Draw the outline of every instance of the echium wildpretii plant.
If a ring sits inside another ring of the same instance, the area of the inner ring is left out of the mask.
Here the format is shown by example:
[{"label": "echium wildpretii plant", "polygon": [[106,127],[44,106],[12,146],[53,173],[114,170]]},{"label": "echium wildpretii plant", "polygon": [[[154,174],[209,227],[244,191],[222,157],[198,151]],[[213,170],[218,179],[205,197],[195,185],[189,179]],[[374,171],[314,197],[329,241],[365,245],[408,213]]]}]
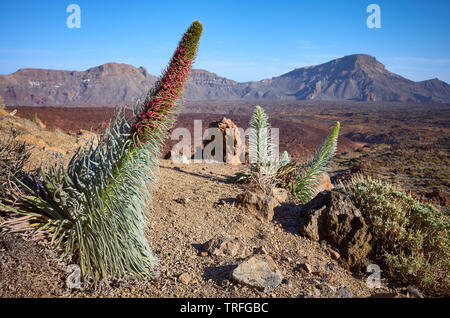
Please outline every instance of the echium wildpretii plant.
[{"label": "echium wildpretii plant", "polygon": [[314,157],[302,163],[296,162],[291,159],[287,151],[284,151],[280,159],[276,156],[270,133],[270,125],[268,122],[268,117],[264,111],[260,106],[256,106],[249,124],[250,128],[249,151],[251,166],[249,170],[236,173],[235,178],[235,182],[244,182],[257,179],[255,180],[259,183],[289,187],[292,192],[300,203],[306,203],[311,200],[319,188],[321,179],[336,151],[340,125],[338,121],[332,130],[316,153]]},{"label": "echium wildpretii plant", "polygon": [[257,181],[263,179],[267,180],[272,179],[279,165],[278,154],[272,142],[271,131],[270,125],[268,121],[268,116],[260,106],[256,105],[249,123],[250,132],[249,133],[249,160],[251,165],[249,170],[240,172],[235,175],[235,182],[242,182],[247,181],[256,177]]},{"label": "echium wildpretii plant", "polygon": [[133,109],[134,119],[129,121],[121,110],[115,120],[100,139],[96,148],[91,140],[82,150],[76,153],[66,169],[61,165],[41,171],[42,182],[39,188],[34,190],[22,184],[27,194],[21,196],[22,204],[10,208],[10,210],[31,215],[35,224],[52,232],[54,238],[63,243],[66,253],[77,251],[82,272],[98,280],[109,276],[122,277],[131,273],[140,278],[151,276],[153,269],[157,262],[144,235],[146,216],[151,197],[149,186],[154,183],[161,145],[174,118],[177,108],[176,104],[182,93],[194,60],[203,28],[201,22],[195,21],[183,36],[166,70],[142,102],[137,102]]},{"label": "echium wildpretii plant", "polygon": [[275,173],[278,162],[278,154],[275,154],[275,148],[272,142],[270,126],[268,121],[268,117],[262,108],[258,105],[256,105],[252,117],[249,123],[250,130],[249,141],[249,150],[250,160],[256,171],[268,175]]}]

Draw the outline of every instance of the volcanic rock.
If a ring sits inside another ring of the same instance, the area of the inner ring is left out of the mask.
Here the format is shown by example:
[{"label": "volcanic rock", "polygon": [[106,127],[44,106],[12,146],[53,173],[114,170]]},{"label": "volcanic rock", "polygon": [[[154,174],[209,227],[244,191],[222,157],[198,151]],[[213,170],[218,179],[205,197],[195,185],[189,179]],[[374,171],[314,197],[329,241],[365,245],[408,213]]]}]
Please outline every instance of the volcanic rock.
[{"label": "volcanic rock", "polygon": [[314,241],[324,240],[339,251],[340,259],[344,266],[351,269],[360,270],[365,263],[368,255],[372,249],[371,243],[372,239],[369,229],[361,213],[345,195],[335,191],[325,191],[320,193],[312,200],[302,207],[302,213],[299,230],[301,235],[305,236]]},{"label": "volcanic rock", "polygon": [[235,200],[234,203],[236,207],[240,207],[254,214],[263,221],[272,221],[274,214],[274,209],[279,203],[274,197],[263,195],[265,194],[258,194],[252,191],[246,190],[245,192],[238,195]]}]

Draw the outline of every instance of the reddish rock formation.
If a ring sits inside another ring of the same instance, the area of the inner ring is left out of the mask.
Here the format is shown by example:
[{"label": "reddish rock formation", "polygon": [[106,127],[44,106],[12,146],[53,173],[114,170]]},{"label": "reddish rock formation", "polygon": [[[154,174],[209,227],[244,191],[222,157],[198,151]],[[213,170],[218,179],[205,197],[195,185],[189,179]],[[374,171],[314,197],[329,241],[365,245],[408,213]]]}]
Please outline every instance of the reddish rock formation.
[{"label": "reddish rock formation", "polygon": [[[218,121],[214,121],[209,124],[209,128],[215,128],[219,129],[222,134],[223,161],[231,165],[239,165],[245,162],[245,159],[242,161],[239,155],[243,147],[245,147],[239,131],[237,125],[230,119],[224,117]],[[215,137],[214,136],[208,141],[204,141],[204,147],[206,147],[209,143],[213,142]],[[230,141],[227,145],[227,138],[234,141],[231,146]],[[215,150],[213,150],[212,155],[215,155]]]}]

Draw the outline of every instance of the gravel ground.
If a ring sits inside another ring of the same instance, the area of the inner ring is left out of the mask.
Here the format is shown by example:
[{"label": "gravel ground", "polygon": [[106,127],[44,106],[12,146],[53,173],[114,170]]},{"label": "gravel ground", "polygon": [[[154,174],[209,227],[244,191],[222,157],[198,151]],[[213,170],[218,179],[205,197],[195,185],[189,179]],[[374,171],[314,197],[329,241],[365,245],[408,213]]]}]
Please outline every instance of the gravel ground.
[{"label": "gravel ground", "polygon": [[[67,288],[65,281],[69,274],[65,272],[70,261],[58,259],[58,252],[50,248],[45,236],[34,241],[16,234],[1,234],[0,239],[0,297],[203,297],[336,297],[335,291],[344,285],[357,297],[367,297],[374,293],[393,292],[388,288],[373,290],[366,286],[366,277],[358,277],[341,267],[331,256],[327,246],[302,238],[297,232],[298,213],[294,206],[288,203],[275,209],[274,221],[262,223],[255,215],[239,210],[233,206],[234,198],[243,190],[241,186],[231,183],[231,175],[244,167],[233,167],[222,164],[174,164],[170,161],[161,160],[159,182],[154,192],[153,205],[149,219],[147,235],[150,245],[160,262],[162,270],[158,279],[139,282],[133,279],[111,281],[109,285],[83,282],[81,290]],[[241,260],[233,258],[204,255],[202,245],[216,236],[238,238],[252,249],[264,247],[280,269],[284,277],[282,284],[268,294],[229,281],[230,273]],[[299,264],[310,264],[311,273],[299,270]]]}]

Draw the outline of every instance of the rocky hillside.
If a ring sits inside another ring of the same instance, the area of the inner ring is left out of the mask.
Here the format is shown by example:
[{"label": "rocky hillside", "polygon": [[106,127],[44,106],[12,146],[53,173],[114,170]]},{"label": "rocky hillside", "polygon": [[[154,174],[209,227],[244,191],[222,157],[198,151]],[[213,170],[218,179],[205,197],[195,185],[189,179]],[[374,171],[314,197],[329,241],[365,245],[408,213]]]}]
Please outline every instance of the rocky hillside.
[{"label": "rocky hillside", "polygon": [[274,78],[267,83],[267,87],[271,87],[270,93],[274,94],[276,98],[291,97],[298,100],[310,99],[329,100],[385,101],[426,102],[430,101],[445,102],[450,101],[450,85],[438,80],[419,82],[412,81],[390,72],[386,69],[384,65],[371,56],[359,54],[342,57],[321,65],[296,69],[279,77]]},{"label": "rocky hillside", "polygon": [[81,72],[38,69],[21,69],[10,75],[0,77],[0,91],[7,105],[44,105],[48,106],[78,104],[100,104],[104,105],[127,101],[132,101],[143,94],[156,81],[157,77],[148,73],[144,67],[136,68],[127,64],[108,63]]},{"label": "rocky hillside", "polygon": [[[330,100],[418,102],[450,102],[450,85],[437,79],[415,82],[402,77],[387,70],[384,65],[370,55],[356,54],[336,59],[321,65],[299,68],[280,76],[259,81],[240,83],[203,70],[193,70],[185,94],[188,100]],[[108,63],[82,72],[35,69],[22,69],[12,74],[0,76],[0,92],[7,105],[48,105],[52,106],[73,105],[108,105],[120,103],[131,103],[153,85],[157,78],[142,67],[138,68],[127,64]]]}]

